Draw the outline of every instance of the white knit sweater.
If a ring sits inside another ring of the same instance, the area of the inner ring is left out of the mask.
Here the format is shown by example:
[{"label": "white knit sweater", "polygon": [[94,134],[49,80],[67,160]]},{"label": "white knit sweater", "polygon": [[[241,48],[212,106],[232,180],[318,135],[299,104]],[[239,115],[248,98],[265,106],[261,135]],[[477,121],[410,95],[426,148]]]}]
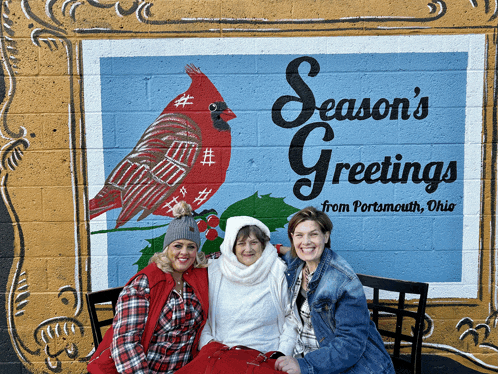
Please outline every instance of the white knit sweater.
[{"label": "white knit sweater", "polygon": [[257,349],[263,352],[274,351],[279,351],[287,355],[292,355],[297,335],[297,322],[291,310],[287,284],[284,273],[286,267],[282,260],[278,258],[276,250],[269,242],[261,256],[254,264],[247,266],[239,262],[232,250],[238,231],[246,225],[257,225],[270,237],[269,229],[261,222],[251,217],[232,217],[227,222],[227,227],[224,241],[221,248],[222,256],[208,267],[209,281],[209,299],[210,307],[208,320],[200,338],[200,348],[213,339],[221,342],[230,346],[242,345]]}]

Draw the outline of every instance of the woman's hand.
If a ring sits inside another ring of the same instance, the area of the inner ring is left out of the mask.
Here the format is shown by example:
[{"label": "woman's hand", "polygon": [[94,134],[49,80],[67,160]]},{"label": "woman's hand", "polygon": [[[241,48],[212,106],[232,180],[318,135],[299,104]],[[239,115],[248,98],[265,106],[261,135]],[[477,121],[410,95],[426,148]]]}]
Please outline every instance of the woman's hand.
[{"label": "woman's hand", "polygon": [[288,252],[290,251],[291,247],[284,246],[280,244],[277,244],[275,247],[277,248],[279,255],[284,255]]},{"label": "woman's hand", "polygon": [[284,356],[278,358],[275,363],[275,369],[278,370],[283,371],[289,374],[301,374],[300,368],[298,362],[294,357],[288,356]]}]

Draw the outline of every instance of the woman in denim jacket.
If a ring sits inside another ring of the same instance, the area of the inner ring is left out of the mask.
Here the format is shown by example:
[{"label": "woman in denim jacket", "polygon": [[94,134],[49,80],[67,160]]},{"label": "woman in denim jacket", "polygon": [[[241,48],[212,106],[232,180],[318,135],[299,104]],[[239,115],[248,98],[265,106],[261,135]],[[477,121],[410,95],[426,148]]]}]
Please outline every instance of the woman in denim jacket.
[{"label": "woman in denim jacket", "polygon": [[395,374],[391,359],[384,347],[382,339],[370,317],[362,285],[353,270],[347,262],[330,248],[330,234],[332,230],[332,223],[326,214],[310,206],[297,213],[289,222],[288,233],[291,244],[291,250],[283,256],[288,266],[286,274],[291,296],[292,307],[300,323],[297,343],[293,357],[289,356],[280,357],[276,363],[276,369],[292,374],[374,373],[379,374]]}]

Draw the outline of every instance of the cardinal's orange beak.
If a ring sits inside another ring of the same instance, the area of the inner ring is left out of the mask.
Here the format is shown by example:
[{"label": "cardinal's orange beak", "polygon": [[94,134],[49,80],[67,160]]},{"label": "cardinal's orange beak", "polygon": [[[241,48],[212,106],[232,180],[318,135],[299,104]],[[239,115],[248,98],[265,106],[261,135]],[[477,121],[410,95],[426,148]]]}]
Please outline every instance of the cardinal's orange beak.
[{"label": "cardinal's orange beak", "polygon": [[227,122],[232,119],[236,118],[236,115],[228,108],[227,108],[220,114],[220,118]]}]

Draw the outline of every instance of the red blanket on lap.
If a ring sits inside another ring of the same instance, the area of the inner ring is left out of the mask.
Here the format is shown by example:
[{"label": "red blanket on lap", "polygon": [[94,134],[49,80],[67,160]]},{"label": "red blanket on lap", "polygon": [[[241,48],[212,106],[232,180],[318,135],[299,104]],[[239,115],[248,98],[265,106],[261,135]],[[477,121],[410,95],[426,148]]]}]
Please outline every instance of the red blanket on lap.
[{"label": "red blanket on lap", "polygon": [[204,346],[194,360],[175,373],[176,374],[274,374],[283,372],[274,369],[276,359],[269,358],[273,352],[269,352],[264,354],[257,350],[241,346],[236,346],[231,348],[219,342],[211,342]]}]

